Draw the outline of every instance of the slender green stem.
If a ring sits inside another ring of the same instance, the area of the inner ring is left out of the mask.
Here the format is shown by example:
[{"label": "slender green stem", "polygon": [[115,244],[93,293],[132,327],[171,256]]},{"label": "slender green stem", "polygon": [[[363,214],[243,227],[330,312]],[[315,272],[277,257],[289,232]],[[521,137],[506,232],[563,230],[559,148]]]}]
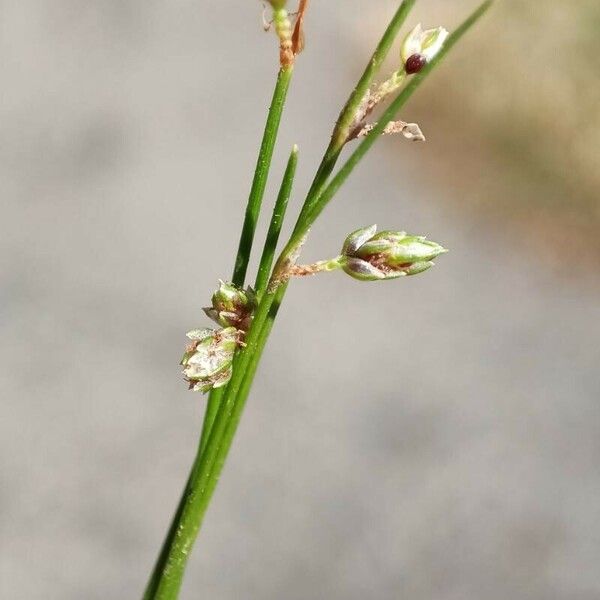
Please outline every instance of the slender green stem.
[{"label": "slender green stem", "polygon": [[[290,66],[279,71],[267,119],[248,202],[232,279],[238,286],[243,286],[253,243],[254,235],[267,181],[282,114],[294,67]],[[195,480],[200,464],[200,458],[206,446],[213,423],[220,407],[224,389],[211,390],[206,409],[198,451],[185,488],[144,594],[144,600],[154,600],[162,597],[160,591],[167,565],[180,524],[184,509],[195,488]],[[163,598],[176,598],[176,595]]]},{"label": "slender green stem", "polygon": [[313,202],[319,195],[324,184],[333,170],[343,148],[356,124],[356,119],[364,98],[381,66],[388,54],[401,28],[414,5],[417,0],[404,0],[401,4],[392,18],[357,84],[340,113],[332,134],[331,140],[316,174],[302,209],[301,215],[310,210]]},{"label": "slender green stem", "polygon": [[[177,513],[179,518],[175,534],[170,544],[165,562],[153,595],[145,597],[145,600],[173,600],[178,597],[187,561],[219,476],[212,476],[213,466],[218,465],[215,471],[220,472],[233,437],[230,423],[232,418],[237,425],[245,402],[236,402],[242,381],[254,354],[260,354],[268,336],[260,336],[266,324],[266,331],[270,331],[268,324],[270,311],[273,303],[271,298],[268,303],[262,301],[246,338],[246,348],[235,357],[233,368],[233,374],[213,425],[204,451],[197,454],[182,511]],[[274,295],[266,293],[265,300]]]},{"label": "slender green stem", "polygon": [[268,114],[253,181],[248,201],[232,280],[234,284],[240,287],[244,285],[257,223],[267,181],[280,122],[293,71],[293,65],[285,68],[280,69]]},{"label": "slender green stem", "polygon": [[358,164],[375,143],[382,133],[389,122],[395,118],[398,112],[429,75],[441,62],[453,47],[472,26],[479,20],[492,4],[494,0],[488,0],[482,4],[448,37],[443,47],[438,53],[418,74],[411,76],[407,84],[390,104],[374,127],[359,145],[334,177],[314,200],[308,210],[301,213],[291,238],[282,253],[275,270],[282,267],[290,256],[294,255],[309,229]]},{"label": "slender green stem", "polygon": [[259,301],[266,289],[276,249],[292,188],[298,160],[298,149],[295,145],[291,152],[284,174],[279,193],[274,207],[263,250],[259,265],[258,272],[255,284],[255,290]]},{"label": "slender green stem", "polygon": [[[173,556],[173,548],[177,547],[181,550],[183,559],[170,564],[161,573],[162,579],[152,578],[143,600],[158,599],[176,599],[180,588],[187,555],[183,551],[189,541],[182,533],[195,529],[196,536],[218,480],[218,476],[199,479],[201,469],[206,461],[202,461],[204,451],[199,450],[182,499],[171,528],[174,540],[177,532],[177,542],[170,549],[166,543],[161,552],[161,558]],[[270,301],[268,310],[263,309],[260,319],[260,327],[256,328],[252,340],[248,339],[248,347],[252,346],[252,351],[247,352],[248,360],[238,366],[242,375],[236,383],[236,402],[232,405],[226,425],[222,433],[222,440],[215,446],[216,452],[213,459],[217,470],[221,471],[234,437],[263,351],[279,307],[276,302]],[[198,488],[203,492],[201,496],[195,495]]]},{"label": "slender green stem", "polygon": [[221,402],[225,388],[221,387],[216,389],[211,390],[208,398],[207,405],[204,417],[200,441],[199,447],[201,452],[203,451],[209,438],[209,436]]},{"label": "slender green stem", "polygon": [[[422,71],[411,79],[409,83],[394,100],[382,116],[378,123],[349,158],[319,197],[313,209],[303,220],[301,215],[293,234],[280,257],[274,271],[274,282],[277,282],[278,275],[277,270],[280,265],[286,264],[290,256],[295,252],[312,224],[361,160],[377,140],[387,125],[431,72],[443,59],[451,49],[474,24],[479,20],[492,4],[494,0],[487,0],[478,7],[448,38],[442,50]],[[245,401],[245,395],[250,388],[256,367],[248,370],[248,365],[257,364],[272,327],[273,322],[287,289],[288,282],[284,281],[278,285],[265,296],[258,309],[249,337],[249,346],[240,356],[240,365],[234,367],[242,371],[242,375],[233,378],[227,390],[226,405],[239,404],[229,414],[241,414]],[[211,476],[216,482],[223,462],[216,464]],[[221,412],[216,419],[224,418]]]},{"label": "slender green stem", "polygon": [[[278,268],[286,264],[290,256],[296,252],[307,231],[350,174],[377,140],[387,125],[431,72],[442,60],[450,50],[460,39],[483,15],[494,1],[488,0],[476,9],[448,38],[442,50],[420,73],[412,77],[409,83],[394,100],[382,116],[378,123],[349,158],[319,197],[313,209],[304,218],[300,217],[295,230],[279,259],[274,271],[274,283],[279,278]],[[241,355],[240,371],[246,368],[249,362],[257,360],[256,356],[252,356],[259,348],[263,348],[272,326],[272,321],[281,303],[287,287],[287,282],[283,282],[266,295],[260,305],[251,332],[253,346],[246,349]],[[226,404],[231,403],[231,397],[237,394],[243,381],[243,373],[239,385],[235,373],[227,392]],[[265,327],[256,334],[257,327]],[[250,385],[251,381],[243,384],[244,387]],[[273,314],[270,323],[268,314]],[[246,355],[250,355],[250,359],[244,360]],[[222,418],[220,413],[216,419]],[[272,312],[273,307],[277,308]]]},{"label": "slender green stem", "polygon": [[[297,164],[298,148],[294,145],[284,175],[279,193],[273,211],[271,220],[261,258],[255,288],[258,299],[263,295],[268,281],[287,206],[290,196]],[[203,422],[200,445],[200,453],[204,450],[213,424],[219,409],[225,388],[218,388],[210,392]]]},{"label": "slender green stem", "polygon": [[360,107],[367,92],[392,46],[401,28],[417,0],[404,0],[390,21],[362,75],[341,112],[333,132],[332,138],[333,144],[328,150],[326,155],[342,148],[347,140],[352,128],[356,125],[355,120]]},{"label": "slender green stem", "polygon": [[[263,136],[247,207],[232,278],[234,284],[243,286],[249,262],[255,232],[265,190],[282,113],[293,71],[293,66],[279,72]],[[207,404],[203,424],[200,445],[200,453],[204,449],[213,423],[219,408],[224,389],[211,390]]]},{"label": "slender green stem", "polygon": [[[221,472],[238,425],[260,358],[287,287],[287,281],[281,279],[282,270],[299,247],[309,228],[374,143],[388,123],[451,48],[491,5],[492,0],[487,0],[448,38],[442,52],[419,74],[413,77],[388,108],[378,123],[340,169],[330,183],[325,186],[326,177],[318,177],[322,191],[312,197],[312,204],[299,218],[293,234],[278,260],[271,281],[272,288],[266,291],[260,303],[246,338],[246,348],[238,353],[234,361],[232,378],[225,391],[203,452],[198,453],[192,472],[182,511],[178,515],[176,531],[167,553],[167,558],[154,592],[146,600],[173,600],[177,598],[189,553],[196,538]],[[310,192],[305,207],[311,198]]]},{"label": "slender green stem", "polygon": [[[232,282],[237,285],[243,286],[249,262],[255,232],[265,190],[282,113],[293,71],[293,66],[279,71],[265,127],[247,207],[232,278]],[[211,428],[219,408],[224,389],[211,390],[207,404],[203,423],[200,446],[200,452],[204,449]]]},{"label": "slender green stem", "polygon": [[168,558],[172,542],[174,538],[182,516],[186,498],[191,488],[192,474],[190,473],[185,487],[181,497],[176,511],[171,521],[167,535],[165,538],[151,575],[143,595],[143,600],[150,600],[154,599],[162,576],[162,572]]},{"label": "slender green stem", "polygon": [[[308,231],[316,219],[343,184],[357,165],[377,140],[389,122],[394,119],[396,114],[403,106],[426,78],[440,63],[452,48],[485,13],[492,5],[494,0],[486,0],[449,36],[439,53],[425,67],[421,72],[411,77],[410,81],[389,106],[373,129],[365,138],[318,197],[311,210],[305,214],[301,213],[292,235],[281,254],[274,269],[273,280],[277,281],[280,276],[279,270],[286,267],[290,257],[296,254]],[[267,296],[259,308],[262,311],[269,311],[271,307],[269,302],[279,307],[287,289],[287,283],[277,286],[275,291]],[[270,328],[260,335],[269,336]],[[308,197],[304,206],[309,202]]]},{"label": "slender green stem", "polygon": [[[172,544],[178,529],[188,497],[193,491],[200,463],[199,458],[203,450],[202,440],[204,440],[204,434],[199,445],[197,452],[196,458],[193,464],[177,508],[162,546],[143,596],[143,600],[153,600],[156,596],[157,591],[171,550]],[[213,392],[222,391],[222,387],[220,389]],[[206,442],[209,436],[206,435]]]},{"label": "slender green stem", "polygon": [[[263,199],[282,113],[293,71],[293,66],[279,71],[266,123],[256,168],[250,193],[232,278],[232,282],[237,285],[243,286],[246,275],[258,219]],[[204,449],[215,417],[218,411],[224,389],[211,390],[208,400],[203,423],[200,446],[200,452]]]}]

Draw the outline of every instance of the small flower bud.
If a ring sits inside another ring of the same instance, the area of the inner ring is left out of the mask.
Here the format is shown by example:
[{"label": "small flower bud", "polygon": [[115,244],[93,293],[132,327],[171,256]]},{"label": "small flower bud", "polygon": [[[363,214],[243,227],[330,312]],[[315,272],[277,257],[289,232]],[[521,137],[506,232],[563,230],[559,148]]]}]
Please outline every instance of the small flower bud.
[{"label": "small flower bud", "polygon": [[447,30],[442,27],[433,29],[423,30],[420,23],[406,36],[401,48],[401,58],[406,70],[409,74],[418,72],[439,52],[449,34]]},{"label": "small flower bud", "polygon": [[239,333],[233,326],[215,331],[211,329],[201,329],[188,332],[187,336],[192,342],[188,347],[180,363],[183,367],[183,374],[190,385],[190,389],[204,393],[212,389],[218,388],[228,383],[232,374],[232,363],[235,351],[239,341]]},{"label": "small flower bud", "polygon": [[432,260],[440,254],[447,252],[442,246],[421,236],[411,236],[403,232],[383,231],[376,235],[376,225],[358,230],[351,234],[346,240],[342,249],[341,265],[346,273],[359,280],[368,281],[391,279],[403,276],[414,275],[422,272],[433,266]]},{"label": "small flower bud", "polygon": [[248,287],[245,291],[232,284],[219,281],[219,287],[213,295],[212,300],[212,306],[203,309],[207,316],[223,327],[234,327],[240,330],[246,331],[250,324],[253,313],[256,307],[256,297],[252,288]]}]

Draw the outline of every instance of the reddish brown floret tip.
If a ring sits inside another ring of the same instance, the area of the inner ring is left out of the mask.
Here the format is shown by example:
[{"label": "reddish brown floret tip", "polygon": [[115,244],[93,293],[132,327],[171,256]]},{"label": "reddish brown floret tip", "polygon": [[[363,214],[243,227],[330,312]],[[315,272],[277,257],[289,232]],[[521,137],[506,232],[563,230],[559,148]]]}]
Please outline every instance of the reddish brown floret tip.
[{"label": "reddish brown floret tip", "polygon": [[423,55],[419,54],[413,54],[408,58],[406,62],[405,67],[407,74],[413,74],[417,73],[422,70],[427,63],[427,59]]}]

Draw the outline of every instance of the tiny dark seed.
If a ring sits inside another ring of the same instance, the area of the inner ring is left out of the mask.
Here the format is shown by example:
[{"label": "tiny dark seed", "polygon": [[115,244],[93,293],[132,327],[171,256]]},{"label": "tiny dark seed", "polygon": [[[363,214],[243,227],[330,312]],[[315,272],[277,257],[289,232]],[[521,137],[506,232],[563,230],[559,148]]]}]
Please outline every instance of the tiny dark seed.
[{"label": "tiny dark seed", "polygon": [[423,55],[419,54],[412,54],[407,60],[405,66],[406,72],[409,74],[413,74],[417,73],[422,70],[427,63],[427,59]]}]

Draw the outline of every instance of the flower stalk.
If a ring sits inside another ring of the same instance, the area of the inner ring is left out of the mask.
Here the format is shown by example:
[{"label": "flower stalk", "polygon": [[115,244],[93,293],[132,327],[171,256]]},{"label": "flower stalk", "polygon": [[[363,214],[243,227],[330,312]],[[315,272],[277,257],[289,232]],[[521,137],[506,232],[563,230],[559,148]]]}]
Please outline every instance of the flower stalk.
[{"label": "flower stalk", "polygon": [[378,281],[419,274],[433,266],[433,259],[448,251],[438,244],[428,240],[423,236],[408,235],[404,232],[388,231],[376,233],[377,227],[373,225],[356,231],[347,237],[342,248],[341,254],[334,258],[305,265],[292,265],[287,272],[287,277],[304,276],[341,269],[354,278],[361,281]]},{"label": "flower stalk", "polygon": [[302,208],[298,222],[310,211],[335,167],[345,145],[352,137],[353,132],[357,129],[363,119],[366,99],[368,98],[369,90],[383,63],[390,51],[405,21],[417,0],[403,0],[393,17],[376,47],[359,80],[340,113],[333,130],[329,144],[314,178]]}]

